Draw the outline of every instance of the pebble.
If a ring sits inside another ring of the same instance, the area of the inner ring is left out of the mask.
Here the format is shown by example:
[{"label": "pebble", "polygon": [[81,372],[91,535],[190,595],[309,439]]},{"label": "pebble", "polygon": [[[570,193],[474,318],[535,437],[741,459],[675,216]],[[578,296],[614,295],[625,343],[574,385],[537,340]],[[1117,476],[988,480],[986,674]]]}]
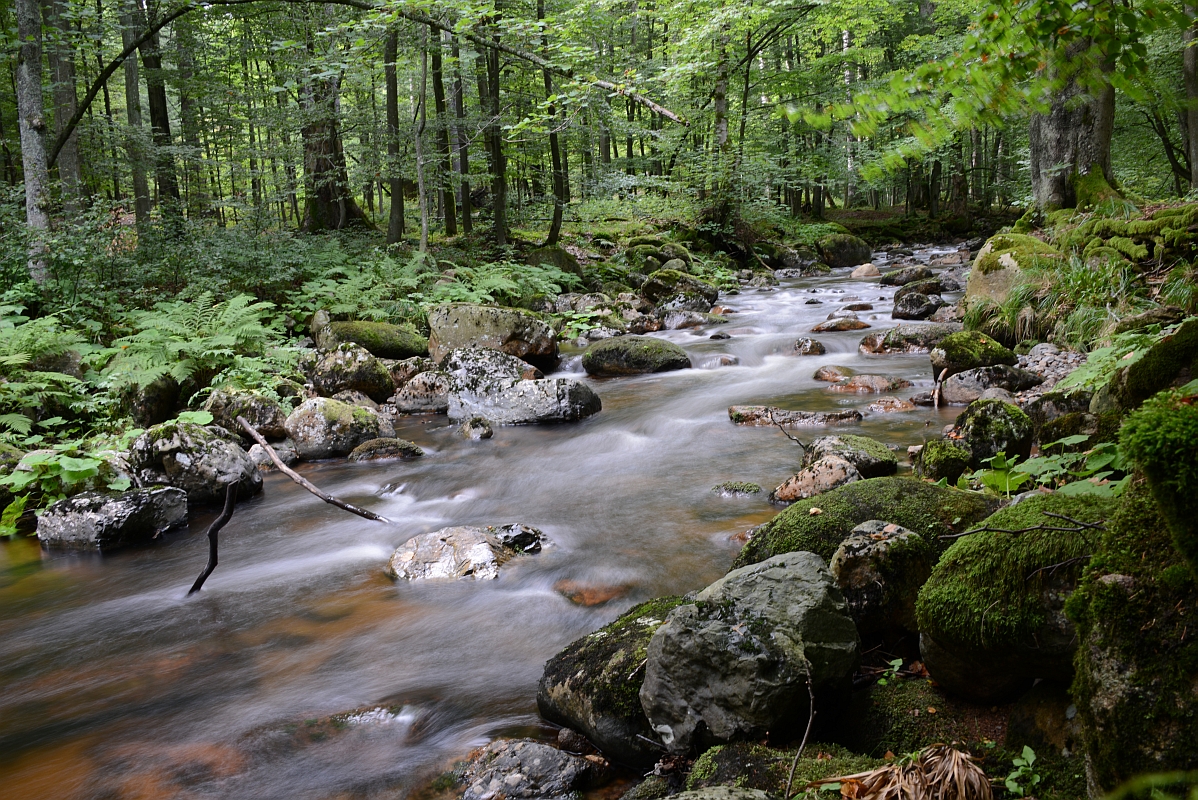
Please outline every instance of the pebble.
[{"label": "pebble", "polygon": [[1060,381],[1086,361],[1086,354],[1062,350],[1051,344],[1039,344],[1029,354],[1017,357],[1017,366],[1037,374],[1044,378],[1044,382],[1036,387],[1017,393],[1016,398],[1021,406],[1051,390]]}]

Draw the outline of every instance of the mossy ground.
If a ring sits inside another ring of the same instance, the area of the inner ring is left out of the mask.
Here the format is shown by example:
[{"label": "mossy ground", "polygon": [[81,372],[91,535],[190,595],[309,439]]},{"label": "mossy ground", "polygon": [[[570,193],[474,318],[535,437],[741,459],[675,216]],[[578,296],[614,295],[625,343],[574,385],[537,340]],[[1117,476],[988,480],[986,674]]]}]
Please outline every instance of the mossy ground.
[{"label": "mossy ground", "polygon": [[733,564],[733,568],[749,565],[785,552],[810,551],[828,560],[855,525],[871,519],[877,519],[898,524],[924,536],[936,548],[940,547],[938,536],[963,530],[987,517],[997,509],[998,499],[951,488],[939,487],[912,478],[884,477],[855,482],[818,496],[796,502],[763,526],[745,546]]},{"label": "mossy ground", "polygon": [[[974,650],[1014,648],[1034,642],[1037,629],[1045,623],[1041,589],[1050,578],[1055,584],[1076,582],[1085,562],[1075,562],[1048,572],[1051,566],[1091,555],[1098,547],[1099,531],[1085,530],[1078,532],[1033,531],[1019,534],[980,532],[960,538],[948,548],[919,593],[916,612],[921,630],[946,647],[954,646]],[[1106,519],[1114,509],[1113,501],[1090,496],[1071,497],[1053,494],[1029,499],[999,511],[985,521],[985,527],[1017,530],[1044,524],[1071,527],[1070,523],[1045,516],[1044,512],[1056,513],[1091,524]]]},{"label": "mossy ground", "polygon": [[1145,481],[1138,479],[1125,491],[1098,551],[1066,608],[1078,631],[1080,642],[1072,693],[1083,721],[1087,753],[1098,788],[1109,791],[1137,773],[1198,769],[1198,699],[1194,693],[1198,680],[1198,584],[1172,543],[1168,530]]},{"label": "mossy ground", "polygon": [[904,755],[936,743],[951,743],[980,752],[1003,739],[1008,706],[977,705],[966,703],[946,694],[925,678],[894,678],[884,684],[875,684],[853,701],[859,715],[845,733],[845,743],[857,751],[879,759],[888,752],[898,755]]},{"label": "mossy ground", "polygon": [[[685,785],[688,790],[714,786],[734,786],[739,788],[763,790],[779,797],[784,793],[795,749],[777,749],[754,743],[736,743],[713,747],[701,755],[693,765]],[[810,742],[806,747],[797,765],[791,792],[799,791],[810,782],[871,769],[882,764],[880,760],[854,753],[839,745]]]}]

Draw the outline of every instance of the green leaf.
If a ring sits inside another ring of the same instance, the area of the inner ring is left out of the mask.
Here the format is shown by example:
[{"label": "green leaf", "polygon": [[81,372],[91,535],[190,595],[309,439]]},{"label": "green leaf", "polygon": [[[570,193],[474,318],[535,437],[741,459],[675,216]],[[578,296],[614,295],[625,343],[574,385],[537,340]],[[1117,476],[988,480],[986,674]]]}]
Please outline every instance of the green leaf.
[{"label": "green leaf", "polygon": [[132,484],[130,478],[122,475],[107,484],[107,488],[113,491],[123,492],[129,489]]},{"label": "green leaf", "polygon": [[26,506],[28,499],[28,495],[23,495],[16,498],[7,505],[0,517],[0,536],[14,536],[17,532],[16,523],[22,515]]},{"label": "green leaf", "polygon": [[196,411],[188,411],[180,412],[177,417],[179,421],[201,425],[207,425],[213,422],[214,417],[210,412],[202,410]]}]

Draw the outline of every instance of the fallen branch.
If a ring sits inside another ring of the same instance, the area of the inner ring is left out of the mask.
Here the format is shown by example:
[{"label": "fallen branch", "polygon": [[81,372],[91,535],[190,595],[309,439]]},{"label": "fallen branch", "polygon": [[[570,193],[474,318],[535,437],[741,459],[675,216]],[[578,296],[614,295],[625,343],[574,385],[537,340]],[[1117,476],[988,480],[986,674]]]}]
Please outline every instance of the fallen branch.
[{"label": "fallen branch", "polygon": [[1092,557],[1092,553],[1087,555],[1070,558],[1058,563],[1039,568],[1031,572],[1025,577],[1025,581],[1031,580],[1038,573],[1047,571],[1050,575],[1055,573],[1059,569],[1078,563],[1083,563],[1088,562]]},{"label": "fallen branch", "polygon": [[392,523],[389,519],[368,510],[360,508],[324,492],[284,464],[273,449],[267,443],[260,433],[241,416],[237,416],[236,421],[265,451],[279,470],[301,486],[325,502],[367,519],[387,523]]},{"label": "fallen branch", "polygon": [[783,425],[774,419],[774,408],[767,408],[767,414],[771,422],[781,430],[785,436],[796,443],[806,452],[806,446],[796,437],[788,433]]},{"label": "fallen branch", "polygon": [[209,540],[209,557],[206,567],[198,577],[188,593],[189,596],[199,591],[218,563],[218,533],[230,519],[233,513],[239,484],[236,480],[227,483],[225,503],[222,512],[210,526],[206,534]]},{"label": "fallen branch", "polygon": [[809,717],[804,735],[797,752],[792,762],[785,791],[783,796],[785,800],[789,800],[794,776],[798,763],[807,743],[813,724],[815,713],[814,694],[810,674],[810,665],[808,665],[807,686],[809,697]]},{"label": "fallen branch", "polygon": [[1081,533],[1086,530],[1091,530],[1105,531],[1104,520],[1094,523],[1089,523],[1071,518],[1061,514],[1050,512],[1040,512],[1045,516],[1057,518],[1074,524],[1075,527],[1052,526],[1045,524],[1017,529],[1008,529],[985,527],[976,528],[962,533],[938,536],[939,540],[953,540],[977,533],[990,532],[1017,535],[1036,531]]}]

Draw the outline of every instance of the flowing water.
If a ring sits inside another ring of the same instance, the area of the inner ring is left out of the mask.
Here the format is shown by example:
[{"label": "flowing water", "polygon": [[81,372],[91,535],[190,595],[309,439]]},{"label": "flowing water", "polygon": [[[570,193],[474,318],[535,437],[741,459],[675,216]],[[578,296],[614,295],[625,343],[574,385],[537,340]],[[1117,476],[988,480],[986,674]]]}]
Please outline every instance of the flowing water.
[{"label": "flowing water", "polygon": [[[738,312],[717,328],[659,333],[687,349],[698,369],[591,382],[603,401],[603,412],[576,425],[498,428],[491,441],[463,442],[442,417],[405,417],[396,430],[427,450],[421,460],[370,464],[314,463],[300,469],[317,486],[399,521],[392,526],[359,519],[319,501],[277,473],[266,476],[264,493],[239,508],[221,535],[220,565],[198,597],[185,594],[206,560],[208,512],[193,515],[190,528],[147,548],[101,556],[44,552],[29,538],[0,546],[0,798],[318,798],[402,796],[472,748],[499,734],[544,735],[534,702],[543,663],[566,644],[611,620],[635,601],[698,589],[724,574],[740,546],[739,534],[776,514],[764,495],[796,471],[803,452],[777,429],[731,425],[726,407],[749,402],[812,410],[867,406],[873,395],[834,395],[811,377],[821,364],[900,376],[917,383],[901,397],[932,386],[927,355],[859,356],[860,332],[816,334],[829,351],[818,357],[786,355],[798,337],[848,302],[874,302],[877,310],[860,314],[879,331],[890,327],[891,289],[840,274],[787,280],[775,291],[748,290],[720,300]],[[394,584],[382,574],[389,553],[410,536],[447,526],[517,522],[541,528],[552,542],[541,554],[515,560],[492,582]],[[938,432],[956,412],[924,410],[871,415],[851,430],[900,446],[900,452]],[[754,498],[721,498],[710,487],[726,480],[759,482],[766,490]],[[619,595],[608,602],[583,607],[563,596],[580,587]],[[327,716],[354,709],[363,712],[332,724]],[[736,356],[739,365],[713,367],[720,355]],[[801,428],[794,433],[806,440],[822,430]],[[576,356],[563,369],[580,372]],[[711,340],[717,329],[733,338]]]}]

